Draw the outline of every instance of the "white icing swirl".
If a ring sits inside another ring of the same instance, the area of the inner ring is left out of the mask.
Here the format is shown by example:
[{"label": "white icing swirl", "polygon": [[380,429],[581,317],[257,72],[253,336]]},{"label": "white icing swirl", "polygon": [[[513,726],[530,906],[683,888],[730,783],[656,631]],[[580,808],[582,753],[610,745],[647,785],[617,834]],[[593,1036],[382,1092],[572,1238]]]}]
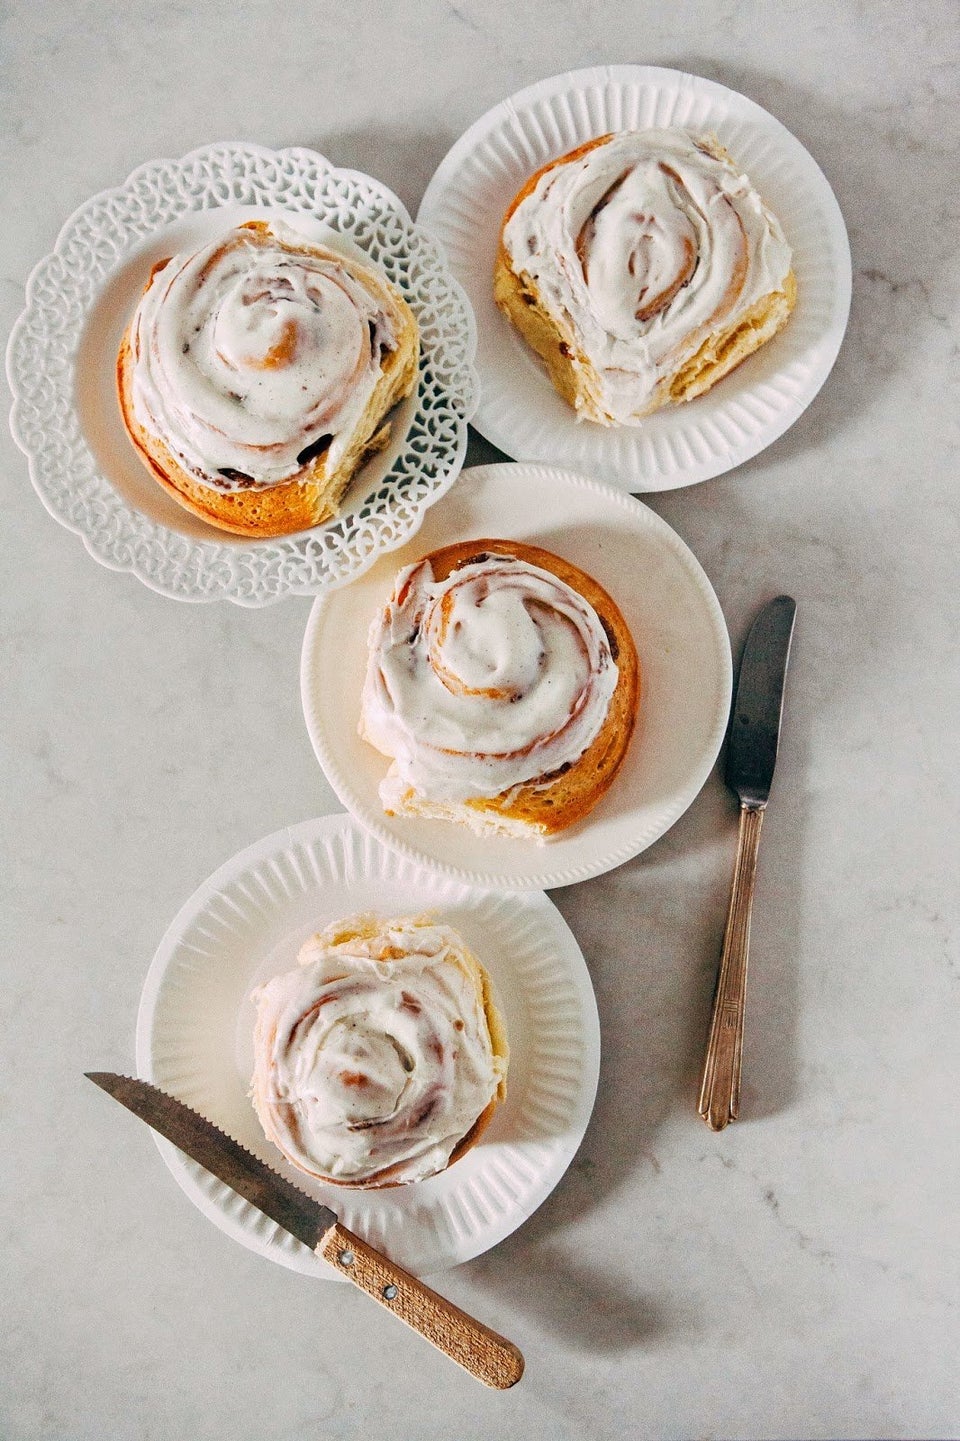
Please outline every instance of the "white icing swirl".
[{"label": "white icing swirl", "polygon": [[252,1096],[266,1134],[295,1166],[318,1177],[354,1184],[400,1183],[421,1179],[445,1168],[458,1142],[471,1130],[502,1084],[507,1058],[493,1050],[478,967],[454,929],[425,917],[387,921],[364,915],[332,925],[303,945],[297,969],[273,979],[252,994],[257,1008]]},{"label": "white icing swirl", "polygon": [[791,252],[778,223],[748,179],[731,162],[710,153],[715,141],[698,139],[683,130],[662,130],[617,133],[578,157],[548,170],[516,208],[504,228],[503,242],[514,272],[533,281],[543,304],[572,334],[599,377],[598,407],[616,424],[636,424],[649,408],[658,383],[694,355],[709,334],[732,325],[764,296],[781,288],[791,266]]},{"label": "white icing swirl", "polygon": [[367,740],[396,761],[379,790],[388,809],[408,787],[430,800],[455,802],[499,796],[516,786],[549,775],[581,758],[602,727],[619,677],[598,613],[583,597],[550,572],[513,557],[505,550],[455,570],[444,580],[435,582],[429,560],[404,569],[398,576],[390,602],[371,624],[368,667],[363,692],[361,730]]},{"label": "white icing swirl", "polygon": [[329,465],[335,466],[381,375],[381,355],[397,346],[391,322],[377,294],[384,284],[378,276],[369,290],[333,251],[312,244],[276,221],[269,229],[241,227],[194,254],[176,256],[155,273],[141,300],[131,329],[134,352],[133,409],[139,424],[166,444],[180,464],[197,480],[220,490],[270,487],[296,475],[312,454],[326,450]]}]

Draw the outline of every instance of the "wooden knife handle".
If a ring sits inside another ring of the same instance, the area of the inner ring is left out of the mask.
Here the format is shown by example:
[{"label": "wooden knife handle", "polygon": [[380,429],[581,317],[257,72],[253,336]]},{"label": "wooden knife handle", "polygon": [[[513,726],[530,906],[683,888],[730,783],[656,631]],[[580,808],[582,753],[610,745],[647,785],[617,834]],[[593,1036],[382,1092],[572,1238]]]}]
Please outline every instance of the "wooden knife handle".
[{"label": "wooden knife handle", "polygon": [[338,1223],[326,1231],[315,1252],[359,1287],[486,1385],[506,1390],[518,1382],[524,1370],[524,1357],[513,1344],[465,1313],[398,1266]]},{"label": "wooden knife handle", "polygon": [[702,1076],[698,1110],[711,1129],[719,1131],[739,1115],[744,1017],[751,916],[756,874],[758,848],[764,809],[741,805],[737,856]]}]

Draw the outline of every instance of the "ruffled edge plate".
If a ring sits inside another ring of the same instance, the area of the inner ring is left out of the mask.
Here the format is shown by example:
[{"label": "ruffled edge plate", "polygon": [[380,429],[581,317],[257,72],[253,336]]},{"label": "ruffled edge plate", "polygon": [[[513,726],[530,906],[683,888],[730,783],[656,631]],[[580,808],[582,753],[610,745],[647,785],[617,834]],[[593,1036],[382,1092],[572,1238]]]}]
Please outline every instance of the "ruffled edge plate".
[{"label": "ruffled edge plate", "polygon": [[[136,1061],[139,1074],[194,1107],[296,1184],[336,1211],[344,1224],[413,1273],[429,1274],[470,1259],[501,1241],[530,1216],[557,1184],[578,1149],[591,1114],[598,1081],[600,1038],[594,991],[579,946],[554,905],[543,894],[488,893],[440,876],[383,848],[347,815],[311,820],[268,836],[237,854],[201,885],[176,916],[157,950],[143,987],[137,1026]],[[294,966],[301,943],[327,922],[364,911],[397,916],[433,911],[458,929],[493,979],[511,1050],[507,1097],[478,1144],[444,1173],[409,1186],[374,1192],[325,1186],[293,1169],[264,1137],[248,1094],[253,1061],[251,987]],[[344,1279],[288,1233],[165,1140],[153,1136],[173,1176],[192,1202],[224,1232],[251,1250],[293,1270],[326,1279]]]},{"label": "ruffled edge plate", "polygon": [[[836,359],[847,323],[851,290],[850,247],[840,209],[828,181],[807,150],[782,124],[753,101],[711,80],[664,68],[617,64],[566,72],[519,91],[480,117],[452,147],[428,184],[417,220],[442,243],[455,274],[470,298],[478,325],[477,365],[482,391],[473,424],[487,439],[513,457],[599,474],[629,491],[655,492],[692,484],[728,471],[760,452],[793,424],[819,391]],[[786,328],[707,394],[686,405],[655,413],[639,427],[608,428],[577,420],[572,409],[557,395],[540,363],[502,315],[493,301],[492,280],[502,215],[524,180],[549,160],[607,131],[670,126],[715,132],[779,218],[793,250],[799,300]]]},{"label": "ruffled edge plate", "polygon": [[[476,394],[474,322],[469,304],[436,243],[414,224],[399,199],[375,178],[337,167],[305,147],[275,151],[242,142],[226,142],[197,149],[180,160],[155,160],[136,169],[122,186],[94,195],[66,221],[53,252],[40,261],[27,283],[26,305],[7,343],[7,375],[14,398],[10,419],[14,439],[27,456],[30,480],[51,516],[81,537],[92,557],[109,568],[129,572],[161,594],[188,601],[226,599],[245,606],[262,606],[287,595],[314,594],[346,583],[417,530],[428,507],[453,484],[463,462]],[[396,410],[390,447],[364,467],[347,492],[339,518],[305,532],[261,541],[229,536],[187,513],[150,479],[122,426],[114,385],[118,344],[155,260],[181,249],[200,245],[239,222],[279,217],[314,239],[358,253],[380,267],[403,292],[417,316],[422,336],[417,392]]]}]

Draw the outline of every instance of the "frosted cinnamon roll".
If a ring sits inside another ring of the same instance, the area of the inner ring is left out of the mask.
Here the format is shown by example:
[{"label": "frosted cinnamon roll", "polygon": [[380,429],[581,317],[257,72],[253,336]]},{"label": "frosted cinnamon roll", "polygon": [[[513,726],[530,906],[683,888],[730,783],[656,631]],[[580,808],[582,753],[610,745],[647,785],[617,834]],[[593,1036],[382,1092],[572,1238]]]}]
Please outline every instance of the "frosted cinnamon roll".
[{"label": "frosted cinnamon roll", "polygon": [[616,604],[595,580],[557,555],[521,542],[484,539],[457,543],[434,552],[399,573],[389,601],[370,626],[368,663],[361,703],[360,735],[393,761],[379,788],[385,813],[457,820],[478,831],[544,838],[582,819],[607,791],[625,755],[633,729],[639,697],[639,663],[632,637]]},{"label": "frosted cinnamon roll", "polygon": [[310,939],[300,951],[298,967],[257,989],[252,1100],[266,1135],[293,1165],[312,1176],[342,1185],[377,1187],[421,1180],[442,1171],[475,1143],[505,1093],[508,1051],[502,1018],[493,1000],[487,974],[453,929],[426,916],[389,920],[365,914],[335,923]]},{"label": "frosted cinnamon roll", "polygon": [[779,223],[715,137],[666,128],[604,135],[549,163],[530,178],[509,206],[504,220],[494,280],[496,302],[524,338],[544,360],[554,386],[582,418],[606,425],[634,425],[659,407],[700,396],[785,325],[797,297],[790,250]]},{"label": "frosted cinnamon roll", "polygon": [[221,529],[252,536],[280,535],[316,525],[334,516],[343,491],[366,457],[389,440],[388,410],[414,388],[419,350],[417,322],[403,297],[377,270],[308,240],[281,222],[250,222],[194,253],[178,255],[157,264],[122,341],[118,359],[118,393],[125,426],[149,471],[182,506]]}]

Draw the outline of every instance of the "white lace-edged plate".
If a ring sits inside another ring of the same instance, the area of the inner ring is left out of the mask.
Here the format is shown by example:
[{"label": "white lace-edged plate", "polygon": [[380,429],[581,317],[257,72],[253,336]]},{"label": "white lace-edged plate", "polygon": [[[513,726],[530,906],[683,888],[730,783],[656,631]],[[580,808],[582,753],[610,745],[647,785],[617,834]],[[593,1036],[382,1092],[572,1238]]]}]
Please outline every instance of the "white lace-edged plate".
[{"label": "white lace-edged plate", "polygon": [[[379,182],[358,172],[334,168],[324,157],[303,147],[274,151],[248,143],[219,143],[192,152],[180,161],[158,160],[138,168],[122,186],[94,196],[66,221],[54,250],[39,263],[28,281],[26,307],[13,329],[7,351],[12,434],[28,458],[30,479],[51,516],[82,537],[93,558],[110,568],[131,572],[161,594],[188,601],[226,600],[259,607],[289,595],[315,594],[346,583],[417,530],[428,507],[452,485],[462,466],[477,389],[473,361],[476,343],[472,310],[436,244],[413,223],[400,201]],[[279,217],[311,238],[374,262],[401,290],[418,318],[422,348],[418,389],[394,412],[391,444],[363,468],[344,497],[340,517],[323,526],[285,537],[253,541],[215,530],[176,504],[150,477],[124,431],[115,394],[115,367],[120,338],[156,260],[201,245],[245,220]]]}]

